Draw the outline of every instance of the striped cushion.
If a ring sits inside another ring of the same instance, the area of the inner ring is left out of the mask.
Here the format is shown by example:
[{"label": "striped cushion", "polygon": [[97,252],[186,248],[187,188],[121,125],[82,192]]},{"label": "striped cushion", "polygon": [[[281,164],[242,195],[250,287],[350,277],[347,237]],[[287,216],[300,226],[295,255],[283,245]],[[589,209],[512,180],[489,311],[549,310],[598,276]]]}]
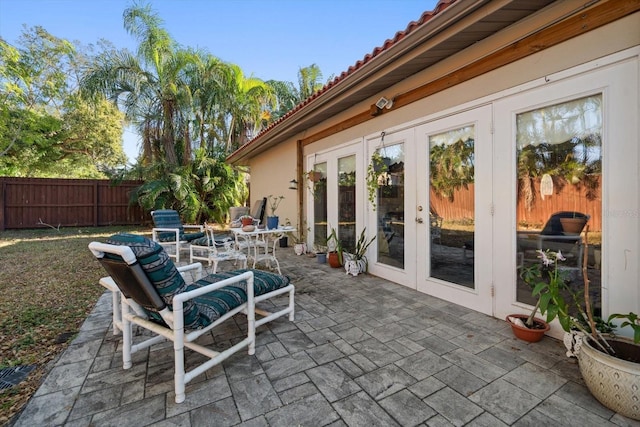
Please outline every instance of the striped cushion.
[{"label": "striped cushion", "polygon": [[[178,212],[174,210],[165,209],[163,210],[157,210],[153,212],[152,216],[156,228],[169,228],[178,229],[180,240],[189,241],[205,236],[203,232],[189,233],[185,234],[183,225]],[[169,232],[159,232],[158,237],[160,242],[175,241],[175,233]]]},{"label": "striped cushion", "polygon": [[[205,277],[196,282],[196,284],[204,285],[206,284],[213,283],[236,276],[248,271],[252,271],[254,274],[254,295],[257,296],[262,295],[287,286],[290,282],[289,277],[276,274],[261,270],[253,269],[240,269],[232,271],[216,273]],[[246,289],[246,283],[244,280],[241,285]]]},{"label": "striped cushion", "polygon": [[[125,245],[130,247],[150,281],[154,286],[165,303],[172,310],[173,295],[186,291],[188,287],[165,251],[158,243],[142,236],[130,234],[116,234],[107,239],[106,243],[114,245]],[[197,305],[192,301],[187,301],[184,305],[184,319],[185,327],[189,329],[196,329],[208,325],[212,321],[199,312]],[[159,321],[161,317],[156,313],[149,312],[150,316]]]}]

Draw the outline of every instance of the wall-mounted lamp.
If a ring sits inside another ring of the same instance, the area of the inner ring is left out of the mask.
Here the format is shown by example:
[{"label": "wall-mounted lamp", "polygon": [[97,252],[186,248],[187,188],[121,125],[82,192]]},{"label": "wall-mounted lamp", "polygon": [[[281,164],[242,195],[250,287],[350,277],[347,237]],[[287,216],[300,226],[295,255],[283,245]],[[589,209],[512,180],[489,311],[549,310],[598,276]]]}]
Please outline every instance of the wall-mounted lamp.
[{"label": "wall-mounted lamp", "polygon": [[287,188],[291,189],[296,190],[298,185],[298,183],[296,179],[294,179],[289,182],[289,187]]},{"label": "wall-mounted lamp", "polygon": [[385,108],[388,109],[392,108],[393,104],[393,100],[390,100],[384,97],[381,97],[375,104],[377,108],[381,109]]}]

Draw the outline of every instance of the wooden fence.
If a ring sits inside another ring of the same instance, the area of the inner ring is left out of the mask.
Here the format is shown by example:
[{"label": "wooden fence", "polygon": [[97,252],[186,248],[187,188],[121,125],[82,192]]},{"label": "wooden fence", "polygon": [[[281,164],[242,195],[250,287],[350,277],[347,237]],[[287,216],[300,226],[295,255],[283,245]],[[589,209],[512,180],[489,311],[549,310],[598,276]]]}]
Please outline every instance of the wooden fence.
[{"label": "wooden fence", "polygon": [[114,186],[110,180],[23,178],[0,177],[0,230],[11,229],[38,228],[47,224],[55,227],[64,226],[142,225],[150,221],[149,215],[138,206],[129,206],[129,197],[132,190],[141,185],[142,181],[124,181]]}]

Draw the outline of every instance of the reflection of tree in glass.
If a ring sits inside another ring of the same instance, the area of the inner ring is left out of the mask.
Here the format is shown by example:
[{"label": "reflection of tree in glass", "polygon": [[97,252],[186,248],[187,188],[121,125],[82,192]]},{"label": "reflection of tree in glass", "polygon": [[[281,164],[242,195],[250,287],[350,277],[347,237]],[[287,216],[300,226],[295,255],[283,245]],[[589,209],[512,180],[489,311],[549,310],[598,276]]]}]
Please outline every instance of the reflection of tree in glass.
[{"label": "reflection of tree in glass", "polygon": [[601,149],[602,145],[601,134],[602,128],[601,95],[595,95],[519,114],[517,118],[518,176],[518,196],[524,200],[527,209],[531,209],[535,202],[534,183],[545,174],[550,174],[556,191],[560,192],[566,184],[573,184],[579,188],[584,187],[587,199],[593,200],[597,197],[601,172]]},{"label": "reflection of tree in glass", "polygon": [[439,195],[453,202],[455,190],[462,188],[467,189],[469,184],[474,182],[474,138],[467,138],[466,140],[460,139],[451,144],[441,143],[432,146],[430,150],[430,184],[433,190]]}]

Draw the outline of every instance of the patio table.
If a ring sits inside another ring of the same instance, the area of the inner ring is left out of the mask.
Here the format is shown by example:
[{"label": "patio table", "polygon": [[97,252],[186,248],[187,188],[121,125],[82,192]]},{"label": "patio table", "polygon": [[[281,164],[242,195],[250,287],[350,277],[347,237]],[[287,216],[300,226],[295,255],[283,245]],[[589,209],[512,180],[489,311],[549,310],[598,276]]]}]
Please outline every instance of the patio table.
[{"label": "patio table", "polygon": [[253,231],[245,231],[241,228],[232,228],[231,230],[234,234],[238,250],[246,249],[248,258],[253,260],[253,269],[258,262],[265,262],[268,267],[271,268],[271,262],[275,263],[278,273],[281,274],[279,263],[276,257],[276,252],[277,242],[289,233],[294,233],[298,230],[294,228],[285,226],[274,229],[263,229],[257,228]]}]

